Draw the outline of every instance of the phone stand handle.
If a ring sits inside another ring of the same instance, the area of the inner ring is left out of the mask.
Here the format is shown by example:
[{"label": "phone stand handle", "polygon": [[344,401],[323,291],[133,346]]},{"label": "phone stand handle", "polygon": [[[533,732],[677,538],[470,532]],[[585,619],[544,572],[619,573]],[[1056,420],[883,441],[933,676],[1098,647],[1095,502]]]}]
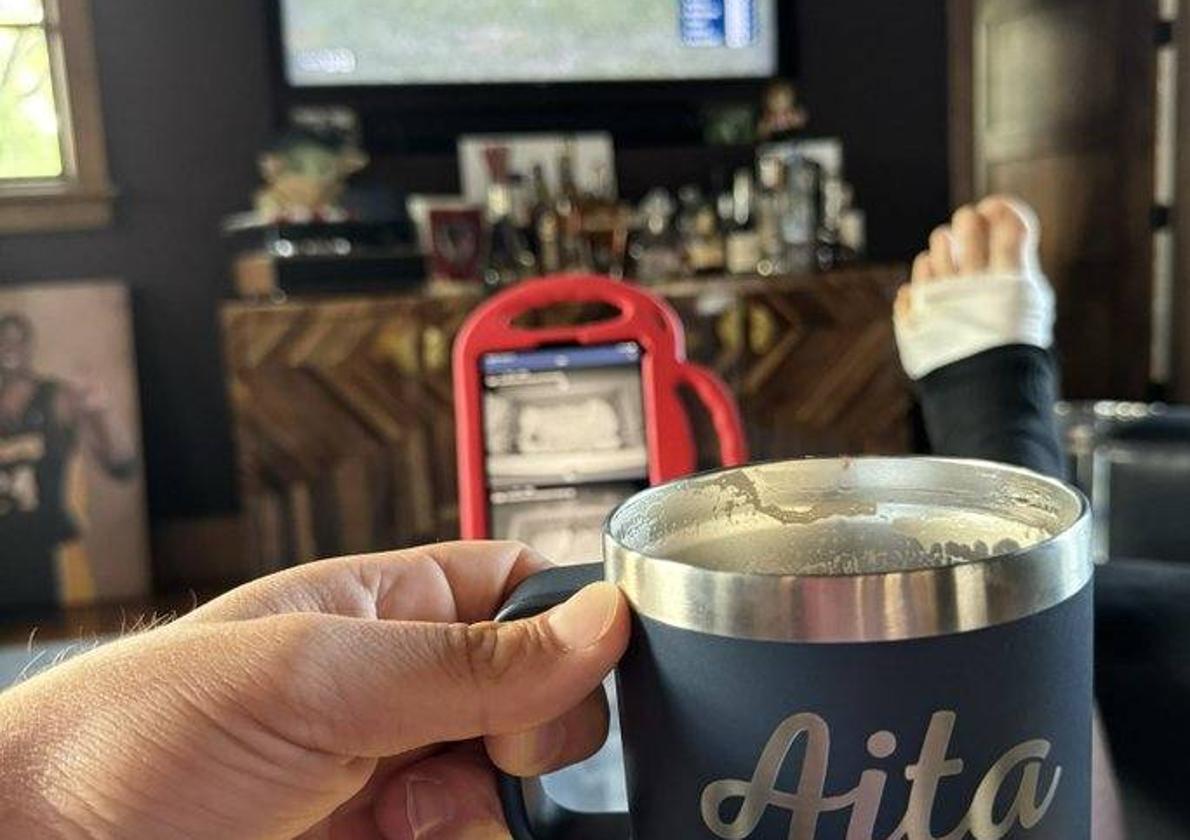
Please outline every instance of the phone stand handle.
[{"label": "phone stand handle", "polygon": [[[538,780],[524,780],[498,772],[498,790],[508,827],[514,840],[628,840],[630,828],[627,813],[589,813],[572,811],[549,799]],[[496,621],[509,621],[533,616],[563,602],[587,585],[603,580],[603,564],[594,564],[553,568],[530,577],[515,589],[496,617]],[[535,819],[531,816],[525,793],[529,785],[540,795],[532,797],[541,802]]]},{"label": "phone stand handle", "polygon": [[684,363],[677,369],[680,381],[691,389],[708,412],[718,440],[721,467],[740,466],[748,461],[748,448],[741,418],[735,398],[723,381],[711,371],[695,363]]}]

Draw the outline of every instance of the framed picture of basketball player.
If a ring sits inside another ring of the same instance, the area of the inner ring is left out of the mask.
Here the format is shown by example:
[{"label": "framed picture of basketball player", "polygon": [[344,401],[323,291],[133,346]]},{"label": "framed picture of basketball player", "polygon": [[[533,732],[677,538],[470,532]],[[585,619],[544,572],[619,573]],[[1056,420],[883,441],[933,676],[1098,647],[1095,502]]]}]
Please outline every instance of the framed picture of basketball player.
[{"label": "framed picture of basketball player", "polygon": [[143,594],[148,588],[147,538],[135,364],[128,290],[119,282],[86,282],[0,287],[0,615],[94,602],[123,600]]}]

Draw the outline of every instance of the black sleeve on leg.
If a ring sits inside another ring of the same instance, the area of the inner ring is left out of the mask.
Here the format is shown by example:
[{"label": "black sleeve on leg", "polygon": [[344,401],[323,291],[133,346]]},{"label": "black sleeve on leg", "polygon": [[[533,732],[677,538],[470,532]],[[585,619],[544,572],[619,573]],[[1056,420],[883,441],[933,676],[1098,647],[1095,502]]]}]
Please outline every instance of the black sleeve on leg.
[{"label": "black sleeve on leg", "polygon": [[989,350],[938,369],[921,380],[918,387],[932,450],[939,455],[984,459],[1023,466],[1054,477],[1064,478],[1066,470],[1053,411],[1058,389],[1056,366],[1048,352],[1032,346],[1014,345]]},{"label": "black sleeve on leg", "polygon": [[1134,787],[1190,825],[1190,798],[1186,794],[1186,778],[1179,763],[1190,753],[1190,728],[1185,721],[1190,699],[1190,566],[1172,563],[1114,559],[1096,570],[1095,593],[1095,637],[1096,691],[1119,774]]}]

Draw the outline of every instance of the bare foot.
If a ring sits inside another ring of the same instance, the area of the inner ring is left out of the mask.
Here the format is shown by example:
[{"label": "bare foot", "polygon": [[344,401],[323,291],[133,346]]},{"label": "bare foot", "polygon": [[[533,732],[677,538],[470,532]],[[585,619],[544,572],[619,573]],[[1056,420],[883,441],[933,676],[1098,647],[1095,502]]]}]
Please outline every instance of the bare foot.
[{"label": "bare foot", "polygon": [[[928,283],[941,278],[979,274],[984,272],[1019,273],[1038,270],[1039,226],[1035,212],[1024,202],[1008,196],[993,195],[974,205],[966,205],[955,211],[950,223],[936,228],[929,237],[929,248],[918,255],[913,264],[911,284]],[[908,313],[910,306],[909,283],[898,290],[895,306],[897,315],[901,318]]]}]

